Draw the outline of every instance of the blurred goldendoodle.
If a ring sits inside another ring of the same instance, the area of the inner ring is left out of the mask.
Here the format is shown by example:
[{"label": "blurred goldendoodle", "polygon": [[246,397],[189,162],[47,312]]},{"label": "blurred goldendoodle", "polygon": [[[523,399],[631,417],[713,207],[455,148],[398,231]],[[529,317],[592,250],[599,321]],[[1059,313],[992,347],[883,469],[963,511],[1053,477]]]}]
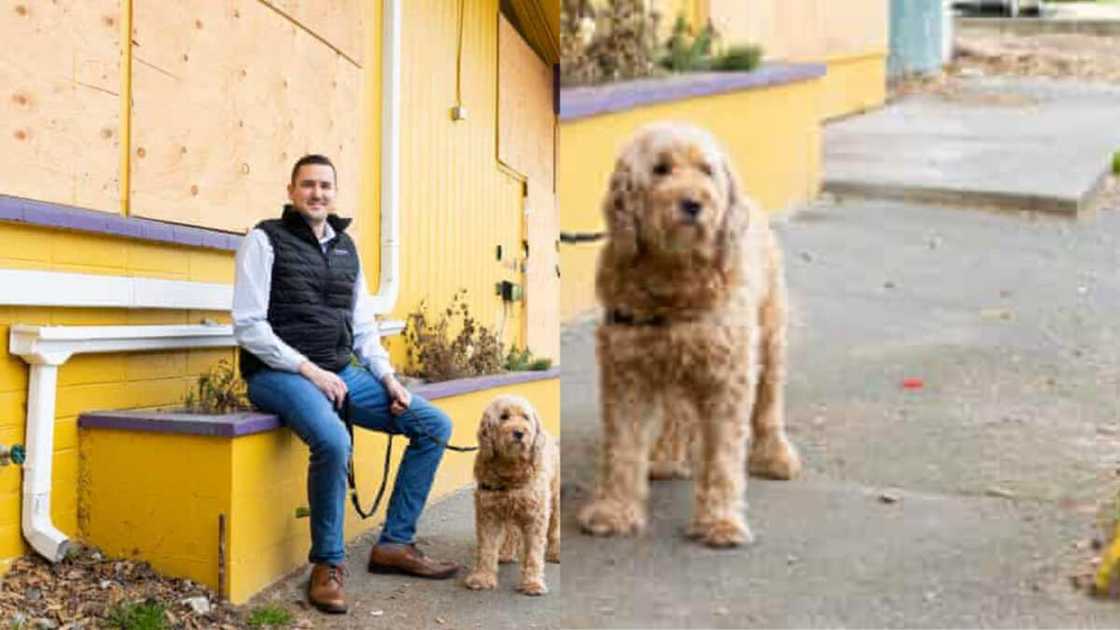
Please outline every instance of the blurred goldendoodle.
[{"label": "blurred goldendoodle", "polygon": [[485,410],[478,432],[480,449],[474,467],[477,486],[475,493],[476,530],[478,545],[475,569],[465,579],[466,586],[474,590],[496,588],[499,558],[504,562],[515,561],[520,551],[522,569],[519,590],[527,595],[544,595],[547,591],[544,576],[544,562],[559,562],[560,529],[559,524],[560,494],[559,449],[552,437],[545,431],[536,411],[525,398],[505,394],[494,399]]},{"label": "blurred goldendoodle", "polygon": [[[602,463],[596,495],[577,515],[583,531],[596,535],[635,534],[646,526],[647,477],[686,476],[695,465],[695,506],[687,534],[713,547],[747,544],[753,538],[744,516],[748,458],[750,473],[788,480],[800,471],[799,457],[785,435],[783,413],[786,348],[786,295],[780,250],[765,213],[745,197],[724,152],[707,132],[692,126],[659,122],[641,129],[620,153],[603,207],[610,237],[599,258],[596,289],[606,314],[597,334],[603,428]],[[664,428],[649,467],[652,436],[661,424]]]}]

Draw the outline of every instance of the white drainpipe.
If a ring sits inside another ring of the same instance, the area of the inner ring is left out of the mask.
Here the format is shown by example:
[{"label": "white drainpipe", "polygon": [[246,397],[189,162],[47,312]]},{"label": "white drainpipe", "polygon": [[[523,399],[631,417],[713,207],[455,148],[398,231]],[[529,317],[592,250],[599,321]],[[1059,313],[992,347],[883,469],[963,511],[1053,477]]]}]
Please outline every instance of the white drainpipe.
[{"label": "white drainpipe", "polygon": [[380,278],[378,292],[371,297],[378,313],[391,313],[398,297],[400,279],[399,198],[400,145],[400,100],[402,4],[401,0],[382,0],[382,115],[381,164],[381,223]]},{"label": "white drainpipe", "polygon": [[36,551],[54,563],[63,559],[70,544],[67,537],[53,525],[50,512],[56,389],[58,368],[76,353],[140,350],[158,350],[203,347],[223,347],[235,345],[230,326],[129,326],[55,327],[15,325],[10,328],[10,352],[19,356],[31,365],[28,395],[26,435],[26,459],[24,463],[22,514],[22,528],[24,536]]},{"label": "white drainpipe", "polygon": [[[22,519],[23,534],[36,551],[54,563],[64,558],[70,544],[67,537],[53,525],[50,512],[51,478],[58,367],[76,353],[236,346],[230,326],[135,326],[51,327],[14,325],[10,331],[10,352],[20,356],[31,366],[26,427]],[[229,286],[135,278],[110,278],[48,272],[2,271],[12,283],[24,286],[27,291],[12,291],[0,304],[33,304],[43,306],[88,306],[144,308],[187,308],[228,309],[231,292]],[[381,249],[379,291],[371,297],[378,313],[390,313],[399,295],[400,54],[402,0],[383,0],[382,72]],[[403,327],[400,322],[382,322],[381,334],[397,334]],[[74,297],[89,280],[89,292]]]}]

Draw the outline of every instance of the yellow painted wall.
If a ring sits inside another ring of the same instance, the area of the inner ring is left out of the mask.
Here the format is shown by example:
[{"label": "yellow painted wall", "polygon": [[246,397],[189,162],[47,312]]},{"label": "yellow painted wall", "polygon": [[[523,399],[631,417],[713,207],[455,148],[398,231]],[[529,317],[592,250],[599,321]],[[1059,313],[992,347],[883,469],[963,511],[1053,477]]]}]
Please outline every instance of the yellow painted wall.
[{"label": "yellow painted wall", "polygon": [[823,82],[821,111],[823,119],[830,119],[853,114],[881,106],[886,101],[886,53],[873,52],[865,55],[839,56],[826,60],[828,70]]},{"label": "yellow painted wall", "polygon": [[[521,274],[494,261],[494,245],[503,243],[507,256],[521,251],[521,182],[498,166],[496,145],[497,41],[498,0],[466,1],[463,55],[463,102],[471,113],[468,121],[452,123],[448,114],[454,98],[459,3],[442,0],[406,1],[403,83],[401,226],[403,288],[393,317],[402,319],[425,296],[438,308],[460,287],[468,288],[472,312],[485,324],[502,326],[507,341],[524,341],[520,304],[503,312],[493,292],[497,279],[517,279]],[[32,166],[23,170],[0,168],[0,194],[26,197],[124,215],[130,213],[129,193],[145,180],[128,181],[140,147],[130,135],[129,85],[133,76],[159,74],[133,46],[122,44],[136,0],[85,2],[66,0],[56,3],[20,2],[27,12],[0,12],[0,33],[9,39],[44,42],[33,62],[0,55],[0,78],[24,88],[13,98],[0,100],[6,132],[0,135],[0,154]],[[232,358],[232,350],[75,356],[60,369],[52,513],[63,532],[78,535],[79,442],[75,416],[84,410],[177,405],[191,380],[221,358]],[[340,186],[357,200],[355,230],[371,291],[377,291],[381,121],[380,60],[380,2],[360,2],[365,36],[354,40],[331,13],[284,0],[267,2],[286,13],[281,20],[248,0],[223,4],[222,11],[252,10],[256,24],[279,24],[305,45],[338,32],[343,65],[363,64],[357,108],[362,122],[352,130],[361,164],[340,170]],[[0,222],[0,269],[28,269],[229,283],[233,281],[233,253]],[[228,312],[0,307],[0,444],[23,443],[28,366],[7,351],[9,324],[101,325],[198,323],[204,318],[228,323]],[[0,561],[28,552],[20,531],[20,468],[0,467]],[[275,192],[246,208],[234,203],[222,211],[279,213],[287,171],[274,182]],[[257,44],[269,34],[236,31],[236,41],[222,41],[221,46]],[[186,55],[213,54],[204,36],[193,32]],[[199,18],[193,29],[209,33],[213,21]],[[391,341],[398,366],[403,360],[403,343]],[[206,172],[187,163],[186,174]],[[190,82],[189,90],[215,88]],[[140,138],[159,129],[134,130]],[[171,219],[190,223],[195,215]],[[263,117],[251,123],[269,126]]]},{"label": "yellow painted wall", "polygon": [[[813,198],[820,188],[820,80],[809,80],[786,85],[664,103],[621,112],[562,122],[560,134],[559,185],[561,205],[561,229],[565,232],[598,232],[604,229],[600,204],[620,145],[642,124],[660,120],[684,120],[707,128],[725,145],[749,195],[770,211],[779,211]],[[563,245],[561,256],[562,284],[562,316],[565,320],[594,307],[594,268],[598,245]]]},{"label": "yellow painted wall", "polygon": [[761,45],[767,60],[826,63],[829,69],[821,93],[821,112],[826,119],[844,115],[881,105],[885,100],[886,70],[889,30],[889,6],[887,0],[758,0],[704,0],[707,4],[707,14],[728,44],[749,43]]},{"label": "yellow painted wall", "polygon": [[[87,538],[111,554],[127,555],[136,551],[159,572],[188,578],[217,588],[218,514],[227,515],[227,594],[234,603],[241,603],[265,586],[305,563],[310,541],[307,519],[295,519],[295,508],[306,505],[307,448],[288,430],[276,430],[233,439],[95,429],[81,431],[81,457],[83,530]],[[560,384],[557,378],[440,399],[434,402],[454,419],[453,444],[475,444],[478,421],[486,404],[498,393],[515,393],[528,397],[536,406],[549,433],[560,436]],[[381,434],[358,430],[356,449],[357,480],[363,501],[371,501],[384,459],[386,438]],[[435,500],[458,489],[472,477],[473,454],[445,453],[430,499]],[[347,503],[346,539],[350,539],[377,527],[384,518],[384,506],[372,519],[360,521]],[[394,452],[398,462],[407,440],[395,439]]]}]

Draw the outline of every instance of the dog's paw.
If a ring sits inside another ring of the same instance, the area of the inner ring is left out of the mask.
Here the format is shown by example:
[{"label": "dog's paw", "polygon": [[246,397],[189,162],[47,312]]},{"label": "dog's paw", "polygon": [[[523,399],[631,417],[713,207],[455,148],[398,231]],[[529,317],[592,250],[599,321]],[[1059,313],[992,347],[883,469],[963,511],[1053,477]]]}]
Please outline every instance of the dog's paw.
[{"label": "dog's paw", "polygon": [[753,542],[753,536],[749,528],[743,520],[738,518],[726,518],[710,521],[693,521],[685,532],[689,537],[697,540],[710,547],[725,548],[747,545]]},{"label": "dog's paw", "polygon": [[666,460],[656,460],[649,463],[648,474],[649,479],[656,480],[690,479],[692,475],[691,468],[687,462]]},{"label": "dog's paw", "polygon": [[524,579],[521,583],[518,589],[521,592],[526,595],[535,596],[545,595],[548,591],[547,587],[543,580],[539,579]]},{"label": "dog's paw", "polygon": [[560,563],[560,552],[558,547],[549,547],[546,551],[545,561],[549,563]]},{"label": "dog's paw", "polygon": [[800,458],[796,450],[788,440],[783,437],[776,437],[767,440],[754,442],[751,446],[749,457],[749,474],[759,477],[781,480],[788,480],[797,476],[802,468]]},{"label": "dog's paw", "polygon": [[626,505],[616,501],[606,500],[596,500],[583,507],[578,516],[578,520],[582,529],[586,533],[597,536],[630,535],[639,533],[645,527],[645,517],[639,505]]},{"label": "dog's paw", "polygon": [[487,590],[496,588],[497,584],[497,577],[495,574],[483,571],[474,571],[464,579],[464,585],[473,590]]},{"label": "dog's paw", "polygon": [[499,563],[502,564],[517,563],[517,558],[515,554],[504,554],[499,555]]}]

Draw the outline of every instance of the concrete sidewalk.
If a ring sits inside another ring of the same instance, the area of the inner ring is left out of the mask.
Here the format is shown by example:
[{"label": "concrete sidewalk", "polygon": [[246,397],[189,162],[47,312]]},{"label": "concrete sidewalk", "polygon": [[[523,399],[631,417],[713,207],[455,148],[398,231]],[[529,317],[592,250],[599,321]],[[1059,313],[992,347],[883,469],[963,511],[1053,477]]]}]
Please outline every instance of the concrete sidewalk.
[{"label": "concrete sidewalk", "polygon": [[[305,594],[309,571],[286,579],[255,598],[248,606],[278,605],[289,610],[309,628],[391,628],[395,630],[441,628],[512,628],[547,629],[558,628],[564,606],[559,565],[547,564],[546,579],[552,593],[541,597],[529,597],[516,592],[520,564],[502,565],[499,573],[500,583],[496,591],[473,592],[462,585],[463,572],[457,579],[437,581],[367,573],[365,566],[375,534],[369,534],[348,544],[346,590],[351,609],[347,615],[326,615],[307,608]],[[426,508],[419,527],[418,544],[424,552],[438,558],[455,560],[469,569],[473,566],[475,540],[473,490],[467,489]]]},{"label": "concrete sidewalk", "polygon": [[1120,144],[1120,87],[1036,79],[985,78],[954,82],[951,92],[908,96],[877,111],[828,124],[824,131],[824,191],[838,195],[964,205],[987,205],[1018,209],[1074,213],[1088,208]]},{"label": "concrete sidewalk", "polygon": [[[793,482],[750,481],[750,520],[758,542],[744,549],[718,552],[693,544],[681,535],[691,507],[689,482],[660,482],[652,488],[652,530],[639,539],[599,539],[580,535],[574,516],[593,486],[600,432],[591,324],[567,330],[563,336],[564,476],[568,493],[564,504],[563,625],[573,627],[1120,627],[1120,604],[1096,601],[1071,587],[1069,576],[1089,571],[1087,544],[1099,502],[1116,492],[1120,444],[1120,331],[1115,314],[1120,311],[1120,208],[1105,212],[1091,225],[1039,215],[965,212],[887,202],[812,207],[781,227],[793,308],[787,411],[790,433],[804,455],[806,473]],[[900,386],[904,378],[922,378],[925,388],[911,391]]]}]

